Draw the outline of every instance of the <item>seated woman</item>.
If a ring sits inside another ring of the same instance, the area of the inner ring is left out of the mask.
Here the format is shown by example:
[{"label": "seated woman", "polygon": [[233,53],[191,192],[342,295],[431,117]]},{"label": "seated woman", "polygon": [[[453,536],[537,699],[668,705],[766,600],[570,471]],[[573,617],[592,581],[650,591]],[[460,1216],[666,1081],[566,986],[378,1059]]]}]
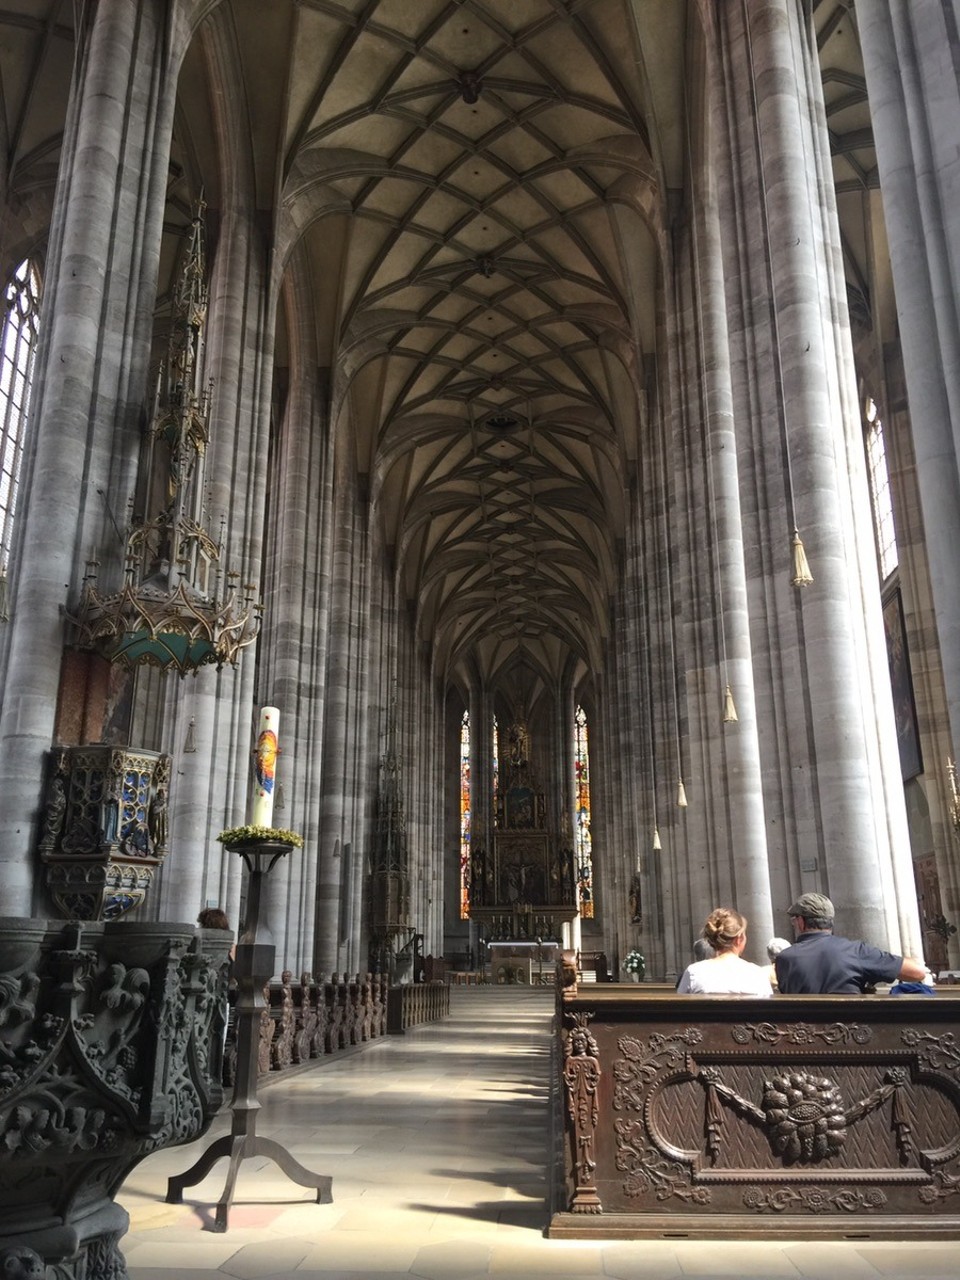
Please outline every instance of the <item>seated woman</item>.
[{"label": "seated woman", "polygon": [[772,996],[772,989],[767,969],[742,959],[742,954],[746,941],[746,919],[737,912],[727,908],[718,908],[711,913],[703,927],[703,937],[714,949],[714,956],[689,965],[683,974],[677,987],[678,993],[703,994],[733,994],[763,996]]}]

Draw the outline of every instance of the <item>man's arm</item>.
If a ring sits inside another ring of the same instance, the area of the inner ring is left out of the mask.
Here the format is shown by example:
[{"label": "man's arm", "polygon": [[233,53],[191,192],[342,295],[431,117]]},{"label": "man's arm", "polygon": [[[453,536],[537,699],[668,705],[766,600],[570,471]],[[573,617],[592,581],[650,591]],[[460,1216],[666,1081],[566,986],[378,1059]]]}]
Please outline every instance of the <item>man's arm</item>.
[{"label": "man's arm", "polygon": [[928,968],[924,962],[910,957],[903,957],[900,970],[898,976],[901,981],[923,982],[927,977],[929,972]]}]

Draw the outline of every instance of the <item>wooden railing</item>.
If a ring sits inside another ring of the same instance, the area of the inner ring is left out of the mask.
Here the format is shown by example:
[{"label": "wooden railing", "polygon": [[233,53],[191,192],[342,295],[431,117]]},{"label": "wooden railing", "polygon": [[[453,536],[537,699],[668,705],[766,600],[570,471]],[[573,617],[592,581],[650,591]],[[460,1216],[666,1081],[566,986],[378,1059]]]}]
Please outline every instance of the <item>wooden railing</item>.
[{"label": "wooden railing", "polygon": [[387,1030],[391,1033],[402,1033],[409,1027],[438,1020],[450,1013],[450,987],[446,984],[433,983],[429,984],[415,984],[391,987],[388,992]]},{"label": "wooden railing", "polygon": [[[333,975],[328,979],[305,974],[295,983],[289,970],[284,972],[279,983],[269,983],[264,989],[264,1008],[260,1017],[259,1074],[287,1069],[367,1042],[391,1032],[401,1032],[411,1026],[440,1018],[449,1012],[449,990],[445,984],[419,984],[390,988],[385,975]],[[236,1077],[236,1041],[231,1017],[224,1055],[224,1082],[232,1086]]]}]

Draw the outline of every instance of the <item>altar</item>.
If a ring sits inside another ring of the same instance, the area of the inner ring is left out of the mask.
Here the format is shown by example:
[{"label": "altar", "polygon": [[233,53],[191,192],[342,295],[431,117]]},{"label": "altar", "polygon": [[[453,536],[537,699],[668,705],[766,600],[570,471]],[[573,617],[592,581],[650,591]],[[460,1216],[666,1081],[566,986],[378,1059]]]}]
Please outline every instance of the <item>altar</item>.
[{"label": "altar", "polygon": [[552,972],[565,927],[577,916],[577,893],[573,849],[567,836],[568,826],[550,817],[552,810],[538,782],[528,757],[528,735],[524,725],[514,724],[507,735],[511,745],[509,758],[504,760],[493,813],[494,820],[491,844],[478,839],[471,851],[469,883],[469,914],[490,946],[491,981],[496,982],[501,967],[504,981],[529,983],[535,973]]},{"label": "altar", "polygon": [[489,942],[489,982],[499,984],[526,984],[553,983],[556,963],[560,954],[560,943],[553,941],[532,942],[519,940]]}]

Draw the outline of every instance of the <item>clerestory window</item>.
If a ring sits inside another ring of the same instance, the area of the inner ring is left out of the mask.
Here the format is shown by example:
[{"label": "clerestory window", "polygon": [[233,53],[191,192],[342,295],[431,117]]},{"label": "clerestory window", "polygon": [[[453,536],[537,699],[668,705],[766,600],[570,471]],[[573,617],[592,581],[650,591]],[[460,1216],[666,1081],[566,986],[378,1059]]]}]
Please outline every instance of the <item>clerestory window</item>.
[{"label": "clerestory window", "polygon": [[39,272],[34,262],[26,258],[14,272],[5,289],[2,339],[0,343],[0,619],[7,616],[6,584],[13,536],[24,439],[24,429],[28,413],[38,336],[41,287]]},{"label": "clerestory window", "polygon": [[895,529],[888,464],[882,423],[875,402],[868,397],[865,404],[865,443],[878,559],[881,581],[885,583],[898,566],[899,560]]}]

